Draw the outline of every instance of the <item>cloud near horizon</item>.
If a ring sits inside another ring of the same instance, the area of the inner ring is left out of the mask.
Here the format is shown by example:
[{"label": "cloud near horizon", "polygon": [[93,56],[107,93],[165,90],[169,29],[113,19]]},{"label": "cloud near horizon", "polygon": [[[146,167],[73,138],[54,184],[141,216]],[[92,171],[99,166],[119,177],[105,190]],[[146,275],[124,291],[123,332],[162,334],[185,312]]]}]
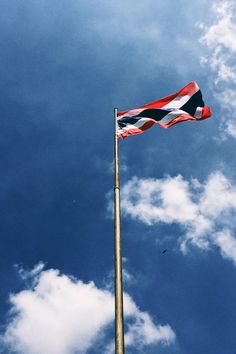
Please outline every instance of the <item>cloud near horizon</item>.
[{"label": "cloud near horizon", "polygon": [[196,179],[186,180],[180,175],[174,177],[168,176],[161,179],[141,179],[134,177],[124,185],[121,191],[121,207],[124,215],[140,221],[150,226],[158,223],[173,224],[178,224],[184,232],[184,235],[181,231],[178,241],[183,254],[187,252],[190,245],[196,246],[203,250],[208,250],[214,246],[219,248],[222,256],[231,260],[236,266],[236,240],[232,223],[232,218],[236,218],[236,186],[231,183],[221,172],[217,171],[209,175],[205,182],[201,183]]},{"label": "cloud near horizon", "polygon": [[[12,353],[27,354],[58,354],[87,353],[95,342],[105,353],[114,353],[113,345],[110,341],[110,336],[106,337],[106,332],[114,321],[114,296],[109,290],[100,289],[92,282],[87,283],[67,276],[54,269],[43,270],[43,264],[39,263],[32,271],[26,272],[20,269],[19,273],[24,281],[31,279],[31,284],[28,288],[10,296],[10,318],[5,330],[0,339],[0,347],[7,349]],[[175,334],[169,325],[156,325],[149,314],[140,310],[131,297],[125,292],[124,299],[125,316],[127,323],[127,330],[125,337],[127,347],[133,347],[140,348],[141,352],[146,345],[154,345],[158,343],[168,345],[174,342]]]}]

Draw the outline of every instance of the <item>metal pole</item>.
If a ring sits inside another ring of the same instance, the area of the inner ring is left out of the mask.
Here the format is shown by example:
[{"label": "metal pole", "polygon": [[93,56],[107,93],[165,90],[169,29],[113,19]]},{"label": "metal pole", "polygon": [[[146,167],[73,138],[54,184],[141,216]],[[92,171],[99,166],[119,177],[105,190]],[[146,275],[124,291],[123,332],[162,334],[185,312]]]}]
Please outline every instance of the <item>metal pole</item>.
[{"label": "metal pole", "polygon": [[119,175],[118,152],[117,124],[117,113],[118,111],[116,107],[114,110],[115,129],[114,127],[114,214],[115,248],[115,354],[124,354],[124,329],[123,306],[123,296],[122,273],[122,259],[121,244],[120,221],[120,194]]}]

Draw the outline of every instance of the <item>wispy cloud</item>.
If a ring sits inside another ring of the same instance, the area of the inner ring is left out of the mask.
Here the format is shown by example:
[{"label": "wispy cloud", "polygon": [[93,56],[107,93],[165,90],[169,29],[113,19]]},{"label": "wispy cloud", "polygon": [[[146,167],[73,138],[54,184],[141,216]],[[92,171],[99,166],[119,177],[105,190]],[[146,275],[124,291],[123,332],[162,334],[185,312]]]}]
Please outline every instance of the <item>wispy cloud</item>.
[{"label": "wispy cloud", "polygon": [[[114,296],[110,291],[98,288],[93,282],[86,283],[62,274],[58,270],[52,269],[43,271],[41,263],[31,271],[26,272],[21,270],[20,274],[26,279],[28,275],[32,282],[31,287],[18,293],[11,295],[10,300],[11,306],[9,323],[6,327],[5,332],[1,337],[1,344],[4,348],[8,348],[11,352],[23,354],[61,354],[86,353],[95,341],[101,348],[101,352],[114,352],[108,336],[106,336],[106,331],[113,322],[114,318]],[[128,327],[125,337],[127,346],[140,348],[141,352],[144,346],[158,343],[171,344],[176,336],[169,325],[156,325],[149,314],[140,310],[131,297],[125,292],[124,299],[125,315]]]},{"label": "wispy cloud", "polygon": [[140,179],[135,177],[126,183],[121,192],[121,206],[124,214],[140,221],[148,225],[153,225],[160,222],[168,224],[179,224],[184,231],[184,235],[179,236],[180,247],[183,252],[187,252],[190,245],[194,245],[204,250],[210,249],[213,245],[219,247],[222,255],[231,260],[236,264],[236,240],[234,236],[234,229],[231,221],[236,215],[236,186],[231,183],[221,172],[213,172],[204,183],[200,183],[197,179],[186,180],[180,175],[173,177],[168,176],[161,179]]},{"label": "wispy cloud", "polygon": [[209,55],[205,59],[205,63],[209,64],[211,69],[215,72],[216,76],[216,83],[223,81],[232,81],[236,82],[236,66],[234,61],[232,61],[232,53],[236,53],[236,40],[235,36],[236,28],[236,24],[234,21],[234,4],[230,1],[226,1],[217,3],[213,7],[213,11],[215,15],[215,20],[213,24],[209,26],[202,24],[199,26],[203,29],[203,34],[201,38],[201,42],[207,46],[211,51]]},{"label": "wispy cloud", "polygon": [[231,1],[220,1],[213,5],[212,9],[214,16],[214,21],[210,25],[201,23],[202,35],[200,39],[201,43],[208,49],[208,54],[200,59],[203,66],[207,66],[213,74],[212,89],[218,102],[222,107],[221,112],[223,112],[222,124],[222,128],[225,134],[236,139],[235,106],[236,63],[235,59],[236,47],[236,39],[235,35],[236,31],[235,4]]}]

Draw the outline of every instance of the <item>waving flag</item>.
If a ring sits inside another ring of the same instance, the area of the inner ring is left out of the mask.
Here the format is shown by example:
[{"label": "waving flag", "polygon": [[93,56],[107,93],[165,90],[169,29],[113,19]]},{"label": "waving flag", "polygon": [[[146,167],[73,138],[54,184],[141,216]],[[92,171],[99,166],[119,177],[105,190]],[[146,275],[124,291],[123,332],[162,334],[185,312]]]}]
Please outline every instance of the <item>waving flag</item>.
[{"label": "waving flag", "polygon": [[157,124],[164,128],[168,128],[177,123],[189,120],[202,120],[210,117],[211,113],[210,108],[205,106],[202,98],[202,94],[196,82],[191,82],[178,92],[135,109],[129,110],[122,112],[118,112],[117,125],[118,123],[117,133],[118,137],[124,138],[129,135],[141,134],[146,130],[150,128],[153,124]]}]

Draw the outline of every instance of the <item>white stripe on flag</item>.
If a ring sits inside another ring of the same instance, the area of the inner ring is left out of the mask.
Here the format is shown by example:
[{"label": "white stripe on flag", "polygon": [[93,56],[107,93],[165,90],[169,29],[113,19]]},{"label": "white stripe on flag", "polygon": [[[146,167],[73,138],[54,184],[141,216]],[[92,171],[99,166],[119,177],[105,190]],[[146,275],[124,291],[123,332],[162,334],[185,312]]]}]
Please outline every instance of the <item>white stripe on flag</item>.
[{"label": "white stripe on flag", "polygon": [[195,118],[200,119],[202,117],[202,113],[203,109],[202,107],[197,107],[197,108],[195,112],[194,117],[197,117]]},{"label": "white stripe on flag", "polygon": [[197,84],[196,89],[191,95],[178,96],[176,97],[166,105],[162,107],[162,109],[173,108],[177,109],[183,106],[195,93],[199,91],[199,88]]},{"label": "white stripe on flag", "polygon": [[185,114],[186,116],[186,111],[180,110],[175,110],[177,111],[173,111],[169,113],[163,118],[159,121],[157,122],[163,124],[167,124],[171,122],[171,121],[179,116]]}]

